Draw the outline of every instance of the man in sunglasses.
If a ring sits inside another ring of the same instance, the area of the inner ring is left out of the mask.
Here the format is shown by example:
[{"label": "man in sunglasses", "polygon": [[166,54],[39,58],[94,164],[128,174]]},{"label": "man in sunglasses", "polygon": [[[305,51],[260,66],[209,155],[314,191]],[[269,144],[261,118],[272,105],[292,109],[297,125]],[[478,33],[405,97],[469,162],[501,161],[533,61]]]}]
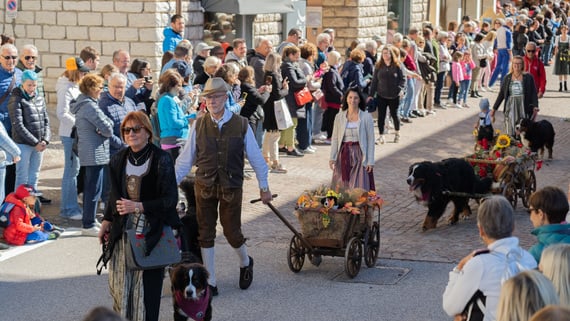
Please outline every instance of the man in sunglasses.
[{"label": "man in sunglasses", "polygon": [[[9,136],[11,136],[12,125],[9,117],[8,104],[12,91],[20,85],[21,82],[22,70],[15,68],[18,60],[18,49],[13,45],[8,43],[0,46],[0,120],[3,124]],[[5,167],[5,192],[7,194],[13,192],[15,187],[15,165],[13,164]],[[0,175],[4,175],[2,172],[3,168],[0,171]]]},{"label": "man in sunglasses", "polygon": [[545,68],[543,62],[539,59],[538,54],[538,50],[536,43],[532,42],[528,42],[525,48],[524,65],[524,71],[529,73],[533,76],[535,84],[537,90],[537,94],[538,98],[542,98],[544,94],[546,85],[546,77]]},{"label": "man in sunglasses", "polygon": [[43,79],[41,72],[43,68],[38,65],[38,49],[34,45],[30,44],[26,44],[21,48],[21,52],[19,58],[16,68],[20,69],[22,72],[26,70],[30,70],[36,73],[38,78],[37,83],[37,90],[40,96],[45,99],[45,95]]}]

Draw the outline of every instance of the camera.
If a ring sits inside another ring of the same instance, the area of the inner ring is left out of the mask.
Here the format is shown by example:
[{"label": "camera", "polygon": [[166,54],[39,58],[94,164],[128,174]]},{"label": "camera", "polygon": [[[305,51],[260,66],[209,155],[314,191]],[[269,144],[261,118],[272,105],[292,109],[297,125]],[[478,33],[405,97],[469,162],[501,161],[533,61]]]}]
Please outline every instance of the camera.
[{"label": "camera", "polygon": [[145,83],[149,83],[152,79],[152,76],[144,76]]}]

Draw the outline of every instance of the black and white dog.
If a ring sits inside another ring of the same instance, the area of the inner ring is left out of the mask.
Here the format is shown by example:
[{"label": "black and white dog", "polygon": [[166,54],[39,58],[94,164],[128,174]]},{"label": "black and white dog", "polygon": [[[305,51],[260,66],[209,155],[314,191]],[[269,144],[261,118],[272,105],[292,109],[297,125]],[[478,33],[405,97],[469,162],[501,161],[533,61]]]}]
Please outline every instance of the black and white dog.
[{"label": "black and white dog", "polygon": [[548,151],[548,158],[552,160],[552,156],[555,133],[553,126],[549,121],[543,120],[536,122],[526,118],[522,118],[516,126],[517,131],[519,132],[523,145],[528,148],[533,152],[539,152],[541,158],[543,158],[545,147]]},{"label": "black and white dog", "polygon": [[175,321],[185,321],[189,318],[193,320],[199,321],[203,320],[208,321],[212,319],[212,294],[207,282],[209,274],[205,267],[201,264],[197,263],[181,263],[172,267],[170,271],[170,277]]},{"label": "black and white dog", "polygon": [[470,195],[479,194],[485,194],[489,192],[492,184],[492,179],[488,178],[481,179],[475,174],[472,166],[465,159],[451,158],[438,162],[432,162],[426,161],[412,164],[409,169],[408,176],[406,180],[410,190],[414,194],[416,201],[428,207],[428,212],[426,216],[422,227],[424,231],[430,229],[435,228],[439,219],[444,213],[447,205],[450,201],[454,203],[455,208],[452,214],[449,218],[449,223],[454,224],[458,222],[460,212],[465,219],[472,213],[468,203]]}]

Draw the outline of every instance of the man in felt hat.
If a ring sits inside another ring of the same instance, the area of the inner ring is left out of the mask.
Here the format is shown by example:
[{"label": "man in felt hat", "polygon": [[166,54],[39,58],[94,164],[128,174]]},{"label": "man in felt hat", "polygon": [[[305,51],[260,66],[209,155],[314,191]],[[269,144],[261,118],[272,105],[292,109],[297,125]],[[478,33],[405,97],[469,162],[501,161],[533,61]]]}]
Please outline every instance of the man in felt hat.
[{"label": "man in felt hat", "polygon": [[209,283],[213,294],[217,295],[214,255],[214,241],[216,234],[216,222],[219,215],[227,241],[235,249],[240,261],[240,270],[239,287],[246,290],[251,284],[253,276],[253,259],[248,255],[244,237],[241,231],[241,213],[244,160],[245,155],[256,173],[261,199],[265,204],[271,201],[272,197],[268,184],[268,168],[262,156],[253,133],[246,118],[233,113],[225,108],[228,86],[222,78],[215,77],[207,80],[202,94],[205,98],[208,113],[196,120],[190,131],[188,140],[176,162],[176,176],[178,184],[189,173],[194,164],[198,167],[195,178],[196,207],[199,230],[199,239],[203,261],[210,274]]}]

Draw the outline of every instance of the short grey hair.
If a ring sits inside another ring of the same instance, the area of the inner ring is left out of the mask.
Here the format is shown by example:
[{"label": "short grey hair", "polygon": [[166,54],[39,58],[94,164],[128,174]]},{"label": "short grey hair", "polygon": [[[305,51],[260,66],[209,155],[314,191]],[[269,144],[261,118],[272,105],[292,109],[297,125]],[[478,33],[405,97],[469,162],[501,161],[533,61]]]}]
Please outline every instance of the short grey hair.
[{"label": "short grey hair", "polygon": [[5,52],[3,51],[7,49],[9,50],[13,50],[17,52],[18,52],[17,47],[12,44],[8,43],[5,44],[0,47],[0,52]]},{"label": "short grey hair", "polygon": [[126,86],[127,81],[127,77],[123,74],[118,72],[114,72],[109,75],[109,79],[108,81],[110,84],[113,80],[117,79],[122,80],[125,84]]},{"label": "short grey hair", "polygon": [[401,42],[403,39],[403,35],[400,33],[395,33],[393,36],[393,41],[394,43]]},{"label": "short grey hair", "polygon": [[449,36],[449,34],[445,31],[439,31],[437,36],[437,40],[440,41],[443,39],[447,39]]},{"label": "short grey hair", "polygon": [[486,197],[479,207],[477,217],[478,224],[488,237],[495,240],[506,238],[511,236],[514,229],[514,212],[513,208],[509,202],[504,196],[497,195]]},{"label": "short grey hair", "polygon": [[205,60],[203,65],[204,69],[211,67],[217,66],[221,65],[221,60],[218,58],[214,56],[208,56]]},{"label": "short grey hair", "polygon": [[39,52],[36,46],[32,44],[27,44],[22,47],[22,52],[26,50],[31,50],[37,53]]},{"label": "short grey hair", "polygon": [[340,62],[341,56],[337,51],[332,51],[327,54],[327,61],[329,65],[335,65]]},{"label": "short grey hair", "polygon": [[264,36],[258,36],[254,38],[254,48],[258,48],[262,43],[263,41],[267,41],[270,39]]},{"label": "short grey hair", "polygon": [[331,40],[331,36],[329,34],[325,33],[321,33],[317,36],[316,40],[317,44],[318,44],[326,40],[330,41]]},{"label": "short grey hair", "polygon": [[377,49],[378,45],[376,41],[374,40],[370,40],[365,42],[365,49],[370,52]]}]

